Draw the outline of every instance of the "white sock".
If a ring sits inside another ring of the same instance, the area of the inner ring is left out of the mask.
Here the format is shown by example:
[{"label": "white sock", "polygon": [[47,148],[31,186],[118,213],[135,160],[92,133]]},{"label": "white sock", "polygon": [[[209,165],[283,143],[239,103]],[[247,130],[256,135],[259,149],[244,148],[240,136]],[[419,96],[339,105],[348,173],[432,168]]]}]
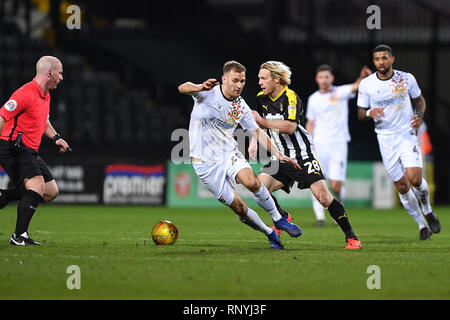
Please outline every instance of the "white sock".
[{"label": "white sock", "polygon": [[281,219],[281,215],[278,211],[276,207],[275,203],[270,194],[267,188],[261,183],[261,188],[257,191],[253,193],[253,197],[258,204],[265,210],[268,212],[271,217],[273,221],[277,221]]},{"label": "white sock", "polygon": [[420,186],[417,188],[413,186],[413,190],[419,201],[422,207],[423,213],[426,214],[432,212],[431,204],[430,203],[429,190],[427,181],[423,178],[422,177],[422,182]]},{"label": "white sock", "polygon": [[340,191],[339,194],[339,203],[340,201],[342,205],[343,204],[345,199],[345,188],[346,187],[342,186]]},{"label": "white sock", "polygon": [[409,189],[407,193],[403,194],[399,194],[400,201],[408,213],[411,215],[418,225],[420,229],[425,228],[426,224],[419,206],[419,203],[414,193],[411,188]]},{"label": "white sock", "polygon": [[317,220],[325,220],[325,210],[323,206],[320,203],[314,196],[312,193],[312,203],[314,212]]},{"label": "white sock", "polygon": [[248,225],[254,229],[258,231],[262,232],[266,235],[269,235],[273,230],[266,225],[260,218],[257,213],[250,208],[248,208],[248,211],[246,217],[238,216],[240,220],[240,221]]}]

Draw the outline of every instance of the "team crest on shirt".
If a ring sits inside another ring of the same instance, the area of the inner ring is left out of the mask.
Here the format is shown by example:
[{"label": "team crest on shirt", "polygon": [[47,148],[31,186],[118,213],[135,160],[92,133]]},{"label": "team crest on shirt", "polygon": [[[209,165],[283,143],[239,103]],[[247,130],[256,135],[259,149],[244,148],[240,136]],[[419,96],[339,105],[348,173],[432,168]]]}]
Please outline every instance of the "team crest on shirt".
[{"label": "team crest on shirt", "polygon": [[394,98],[399,97],[403,97],[405,95],[407,88],[406,84],[404,83],[397,83],[399,84],[395,84],[392,91],[393,92],[393,96]]},{"label": "team crest on shirt", "polygon": [[10,101],[6,102],[4,106],[6,110],[11,112],[15,110],[17,107],[17,102],[14,100],[8,100]]},{"label": "team crest on shirt", "polygon": [[407,79],[403,79],[402,74],[396,72],[393,77],[391,81],[392,81],[392,92],[393,96],[392,97],[393,99],[397,98],[401,98],[405,96],[407,93],[407,86],[408,84]]},{"label": "team crest on shirt", "polygon": [[339,102],[339,98],[336,92],[334,92],[330,95],[329,100],[329,104],[332,105],[333,105]]},{"label": "team crest on shirt", "polygon": [[393,82],[392,97],[394,104],[395,109],[397,112],[402,110],[407,106],[404,102],[405,96],[407,96],[407,82],[403,82],[404,80],[400,78],[400,81],[398,82],[394,80]]},{"label": "team crest on shirt", "polygon": [[238,99],[232,103],[232,104],[227,115],[227,119],[226,122],[230,124],[236,124],[241,117],[244,113],[244,106],[243,108],[240,104],[240,100]]}]

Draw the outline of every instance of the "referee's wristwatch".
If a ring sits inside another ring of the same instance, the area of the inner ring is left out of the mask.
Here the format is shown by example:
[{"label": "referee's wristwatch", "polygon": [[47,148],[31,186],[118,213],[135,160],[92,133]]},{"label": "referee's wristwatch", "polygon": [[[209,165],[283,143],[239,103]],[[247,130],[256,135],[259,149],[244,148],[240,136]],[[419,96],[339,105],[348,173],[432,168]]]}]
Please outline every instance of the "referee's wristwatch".
[{"label": "referee's wristwatch", "polygon": [[57,132],[52,138],[52,139],[55,144],[57,140],[61,139],[61,137]]},{"label": "referee's wristwatch", "polygon": [[371,109],[368,109],[366,112],[366,117],[370,118],[370,113]]}]

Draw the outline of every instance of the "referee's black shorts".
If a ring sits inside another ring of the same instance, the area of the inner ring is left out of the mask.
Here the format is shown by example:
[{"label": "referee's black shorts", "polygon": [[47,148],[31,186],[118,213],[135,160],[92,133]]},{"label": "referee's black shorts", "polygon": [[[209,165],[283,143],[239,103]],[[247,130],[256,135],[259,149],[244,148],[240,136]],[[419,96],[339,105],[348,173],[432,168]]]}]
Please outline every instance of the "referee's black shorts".
[{"label": "referee's black shorts", "polygon": [[[300,170],[287,163],[281,162],[278,160],[269,162],[265,165],[261,171],[261,173],[265,173],[284,184],[283,190],[288,193],[289,193],[295,181],[298,181],[298,189],[305,189],[309,188],[311,184],[317,181],[325,179],[319,163],[317,159],[307,159],[297,163],[303,168]],[[274,168],[277,168],[278,165],[278,171],[274,172]]]},{"label": "referee's black shorts", "polygon": [[23,146],[19,148],[14,147],[12,142],[0,139],[0,164],[11,179],[14,187],[18,186],[23,182],[25,178],[29,179],[39,175],[43,176],[45,182],[55,180],[45,162],[40,158],[39,153]]}]

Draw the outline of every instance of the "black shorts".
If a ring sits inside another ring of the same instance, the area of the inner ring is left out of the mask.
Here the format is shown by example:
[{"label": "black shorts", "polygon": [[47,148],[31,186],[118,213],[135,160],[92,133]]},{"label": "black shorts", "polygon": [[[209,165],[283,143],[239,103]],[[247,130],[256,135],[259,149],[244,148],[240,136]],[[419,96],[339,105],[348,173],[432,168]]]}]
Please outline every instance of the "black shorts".
[{"label": "black shorts", "polygon": [[[276,161],[272,161],[266,164],[261,171],[261,173],[265,173],[284,184],[283,190],[288,193],[289,193],[295,181],[298,181],[298,189],[305,189],[309,188],[311,184],[317,181],[325,179],[319,163],[317,159],[308,159],[298,163],[303,169],[299,170],[291,165],[283,162]],[[279,167],[276,173],[273,172],[276,165],[280,166]]]},{"label": "black shorts", "polygon": [[6,141],[0,139],[0,164],[11,179],[14,187],[18,186],[23,182],[25,178],[29,179],[39,175],[43,176],[45,182],[55,180],[47,166],[40,156],[38,152],[23,146],[18,148],[14,147],[12,142]]}]

